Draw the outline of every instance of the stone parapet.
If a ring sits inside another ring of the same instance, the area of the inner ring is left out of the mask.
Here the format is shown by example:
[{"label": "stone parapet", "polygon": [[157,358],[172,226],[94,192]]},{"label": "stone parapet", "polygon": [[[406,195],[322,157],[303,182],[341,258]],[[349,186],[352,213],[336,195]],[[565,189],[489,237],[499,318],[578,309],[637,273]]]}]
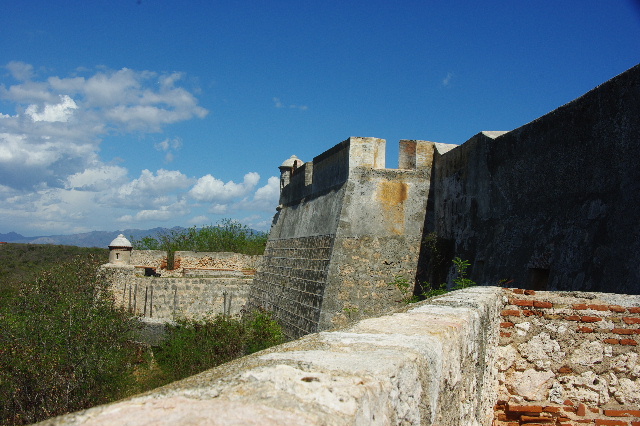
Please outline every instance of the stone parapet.
[{"label": "stone parapet", "polygon": [[493,363],[498,336],[498,319],[502,306],[501,289],[492,287],[477,287],[450,293],[384,317],[366,319],[344,329],[319,333],[245,357],[181,381],[129,399],[42,422],[41,425],[77,426],[140,425],[311,425],[316,424],[339,425],[490,425],[496,400],[496,375]]}]

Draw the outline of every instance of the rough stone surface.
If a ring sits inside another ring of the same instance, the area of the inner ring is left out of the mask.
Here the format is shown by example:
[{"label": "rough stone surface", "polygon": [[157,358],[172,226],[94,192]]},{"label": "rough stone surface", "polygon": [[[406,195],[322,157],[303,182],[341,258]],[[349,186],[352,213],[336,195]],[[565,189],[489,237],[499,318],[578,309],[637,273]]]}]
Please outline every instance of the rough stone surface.
[{"label": "rough stone surface", "polygon": [[490,425],[496,397],[496,369],[492,367],[477,369],[478,365],[493,366],[497,338],[499,313],[502,305],[500,288],[485,287],[458,291],[405,309],[395,314],[360,321],[345,329],[319,333],[243,358],[156,390],[115,403],[45,421],[42,425],[241,425],[308,425],[312,424],[343,425]]}]

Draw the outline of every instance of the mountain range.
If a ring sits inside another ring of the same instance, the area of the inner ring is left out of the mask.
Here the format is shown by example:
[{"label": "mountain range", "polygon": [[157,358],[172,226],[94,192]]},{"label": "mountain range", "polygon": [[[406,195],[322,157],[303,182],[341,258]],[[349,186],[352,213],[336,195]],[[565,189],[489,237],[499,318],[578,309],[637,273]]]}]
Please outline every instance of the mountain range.
[{"label": "mountain range", "polygon": [[[44,244],[69,245],[83,247],[97,247],[106,248],[112,240],[121,234],[128,238],[140,239],[147,236],[155,236],[159,233],[169,231],[169,228],[164,228],[159,227],[145,230],[135,229],[129,229],[114,231],[93,231],[85,233],[72,234],[68,235],[56,235],[32,237],[26,237],[20,234],[13,232],[6,233],[4,234],[0,233],[0,242],[17,243]],[[175,227],[170,229],[180,230],[185,228]]]}]

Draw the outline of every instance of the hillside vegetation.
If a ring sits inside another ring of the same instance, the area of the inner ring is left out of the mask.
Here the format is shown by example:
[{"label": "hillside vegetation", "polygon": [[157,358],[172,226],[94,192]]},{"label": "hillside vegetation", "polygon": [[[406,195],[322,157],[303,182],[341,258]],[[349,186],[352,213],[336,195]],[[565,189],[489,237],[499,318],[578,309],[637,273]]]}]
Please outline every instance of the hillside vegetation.
[{"label": "hillside vegetation", "polygon": [[106,283],[99,279],[97,268],[108,260],[108,250],[65,246],[18,244],[2,244],[0,248],[0,382],[0,425],[24,425],[132,395],[202,371],[233,359],[283,342],[284,336],[281,329],[268,312],[258,311],[247,313],[241,317],[217,316],[198,321],[178,319],[176,325],[169,328],[166,340],[158,347],[151,348],[133,340],[134,333],[140,325],[136,318],[114,305],[112,295]]},{"label": "hillside vegetation", "polygon": [[92,256],[97,262],[106,263],[108,259],[108,248],[89,248],[61,245],[48,245],[13,243],[7,244],[0,244],[0,297],[16,290],[21,282],[33,281],[39,274],[62,262],[70,260],[78,256],[88,258]]}]

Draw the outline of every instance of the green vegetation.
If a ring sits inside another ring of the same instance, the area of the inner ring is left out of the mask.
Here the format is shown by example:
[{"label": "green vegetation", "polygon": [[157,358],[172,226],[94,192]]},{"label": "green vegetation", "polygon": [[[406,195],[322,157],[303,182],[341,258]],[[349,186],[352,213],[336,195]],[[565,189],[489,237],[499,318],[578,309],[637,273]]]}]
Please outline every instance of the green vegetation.
[{"label": "green vegetation", "polygon": [[132,237],[130,239],[134,249],[143,250],[162,250],[168,253],[168,268],[172,270],[174,251],[226,252],[231,252],[252,255],[259,255],[264,253],[265,248],[268,237],[266,233],[253,231],[244,225],[230,219],[224,219],[217,224],[205,226],[200,228],[194,227],[182,230],[168,230],[160,233],[155,237],[145,237],[139,240]]},{"label": "green vegetation", "polygon": [[133,372],[137,348],[128,339],[136,323],[122,310],[115,309],[108,288],[96,280],[96,268],[99,262],[93,257],[84,256],[58,265],[42,273],[34,280],[22,284],[17,292],[0,297],[0,422],[13,425],[28,424],[53,416],[107,402],[123,396],[134,384]]},{"label": "green vegetation", "polygon": [[280,326],[267,311],[256,311],[239,318],[235,318],[221,315],[201,320],[191,320],[181,319],[174,325],[169,327],[167,339],[158,347],[153,349],[155,360],[160,368],[161,372],[157,373],[155,380],[165,383],[181,379],[219,365],[232,360],[284,342],[284,335]]},{"label": "green vegetation", "polygon": [[[445,282],[438,285],[433,285],[427,282],[423,283],[422,288],[422,293],[419,295],[412,294],[412,286],[408,279],[399,274],[389,285],[396,287],[402,293],[402,301],[408,304],[447,293],[449,291]],[[452,262],[456,271],[456,277],[453,281],[454,286],[451,290],[457,290],[475,286],[475,282],[467,277],[467,270],[470,265],[469,261],[456,257]]]},{"label": "green vegetation", "polygon": [[39,274],[57,264],[62,260],[66,260],[80,255],[84,256],[92,255],[99,259],[108,259],[108,248],[88,248],[72,246],[9,243],[0,245],[0,297],[5,297],[15,293],[19,288],[21,282],[34,280]]},{"label": "green vegetation", "polygon": [[[132,336],[139,325],[138,319],[115,307],[108,286],[98,278],[97,267],[107,260],[108,251],[60,246],[37,246],[8,244],[0,248],[3,258],[17,270],[11,271],[3,270],[0,298],[0,425],[22,425],[126,397],[204,370],[243,355],[255,352],[284,341],[282,330],[267,312],[259,311],[236,318],[220,316],[198,321],[179,321],[161,347],[149,348],[133,341]],[[74,258],[71,253],[86,253]],[[99,253],[98,258],[90,253]]]}]

